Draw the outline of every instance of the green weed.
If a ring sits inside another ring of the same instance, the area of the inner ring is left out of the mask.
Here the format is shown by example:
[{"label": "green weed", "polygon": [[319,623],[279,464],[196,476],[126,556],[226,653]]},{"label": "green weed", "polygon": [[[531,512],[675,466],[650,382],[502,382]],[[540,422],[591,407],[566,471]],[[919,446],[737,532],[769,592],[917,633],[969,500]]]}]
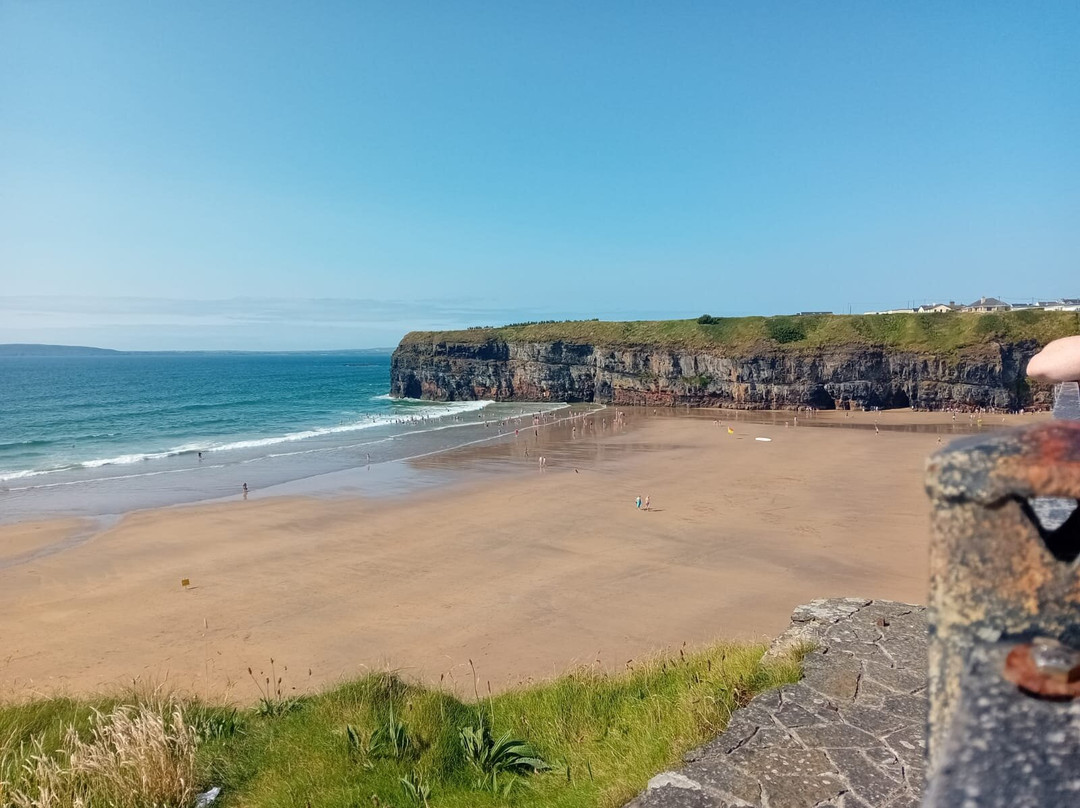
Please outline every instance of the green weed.
[{"label": "green weed", "polygon": [[[263,717],[275,717],[289,713],[301,708],[302,704],[299,698],[295,696],[286,696],[284,689],[284,677],[276,674],[275,660],[270,658],[271,674],[267,676],[264,672],[260,670],[260,676],[265,677],[261,683],[255,676],[251,667],[247,669],[250,677],[258,689],[260,696],[256,710],[257,714]],[[288,667],[284,666],[284,671],[288,672]]]},{"label": "green weed", "polygon": [[[389,673],[372,674],[318,694],[286,698],[283,682],[267,691],[264,673],[259,703],[239,711],[192,702],[171,706],[167,699],[134,694],[121,699],[76,700],[60,699],[0,706],[0,805],[33,808],[73,805],[76,792],[87,806],[190,808],[190,794],[216,785],[224,788],[215,808],[291,808],[310,804],[322,808],[358,808],[362,806],[445,808],[618,808],[640,791],[652,775],[677,764],[683,754],[721,731],[733,711],[759,692],[799,678],[797,658],[763,666],[761,645],[721,644],[700,651],[629,662],[621,674],[605,674],[595,667],[579,669],[550,681],[466,701],[441,690],[408,683]],[[103,778],[71,773],[71,750],[90,746],[97,748],[92,758],[113,774]],[[61,801],[17,800],[11,794],[38,795],[34,784],[60,783]],[[169,786],[173,791],[149,790],[131,772],[157,771],[145,781]],[[302,703],[303,709],[265,708],[288,701]]]},{"label": "green weed", "polygon": [[431,795],[431,788],[427,785],[419,772],[414,772],[400,779],[400,785],[407,804],[416,808],[428,808]]},{"label": "green weed", "polygon": [[[493,737],[487,724],[482,715],[476,725],[460,728],[460,738],[466,761],[477,773],[476,788],[483,790],[489,790],[497,794],[508,794],[513,787],[512,776],[519,775],[523,776],[552,769],[526,742],[512,737],[510,732],[503,733],[496,741]],[[500,788],[500,777],[504,784]]]},{"label": "green weed", "polygon": [[374,758],[387,758],[395,760],[402,760],[409,755],[413,747],[413,742],[404,724],[395,718],[393,703],[391,700],[387,718],[377,726],[371,735],[367,750],[369,755]]}]

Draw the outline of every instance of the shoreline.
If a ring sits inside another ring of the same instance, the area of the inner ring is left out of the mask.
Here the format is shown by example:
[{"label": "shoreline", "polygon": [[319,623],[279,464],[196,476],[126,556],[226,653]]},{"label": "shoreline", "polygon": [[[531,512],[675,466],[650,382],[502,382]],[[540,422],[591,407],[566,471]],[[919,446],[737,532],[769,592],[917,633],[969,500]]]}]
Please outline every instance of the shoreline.
[{"label": "shoreline", "polygon": [[[306,690],[389,665],[426,682],[470,683],[469,659],[495,690],[588,663],[615,670],[644,653],[724,639],[762,640],[782,630],[794,605],[819,597],[858,595],[917,602],[925,601],[927,524],[920,477],[924,460],[953,429],[972,432],[958,416],[905,412],[807,415],[795,428],[781,412],[765,424],[743,411],[628,411],[629,428],[617,433],[582,434],[568,421],[533,436],[550,461],[544,473],[513,436],[408,462],[450,482],[403,496],[361,497],[356,495],[268,497],[133,512],[81,542],[0,569],[0,628],[8,653],[0,662],[0,691],[8,697],[37,693],[101,691],[137,679],[246,703],[256,696],[245,670],[274,659],[312,674],[284,683]],[[56,541],[79,527],[50,520],[0,526],[0,563],[47,534]],[[652,495],[653,512],[637,512],[635,495]],[[1044,416],[1008,416],[1006,426]]]},{"label": "shoreline", "polygon": [[[119,517],[138,510],[229,501],[245,481],[265,495],[288,496],[356,491],[358,482],[371,483],[372,477],[357,473],[380,466],[386,470],[375,482],[383,488],[365,493],[378,495],[402,493],[431,486],[432,481],[409,478],[407,462],[431,454],[505,438],[502,424],[533,415],[517,405],[513,411],[490,403],[463,414],[477,413],[477,420],[467,419],[462,413],[374,424],[361,443],[339,443],[333,434],[289,444],[292,451],[240,457],[217,456],[226,449],[206,449],[206,464],[195,450],[143,458],[143,462],[127,462],[41,472],[14,481],[25,485],[0,484],[0,526],[48,518]],[[544,428],[594,405],[535,403]],[[98,475],[101,470],[116,470],[113,474]]]}]

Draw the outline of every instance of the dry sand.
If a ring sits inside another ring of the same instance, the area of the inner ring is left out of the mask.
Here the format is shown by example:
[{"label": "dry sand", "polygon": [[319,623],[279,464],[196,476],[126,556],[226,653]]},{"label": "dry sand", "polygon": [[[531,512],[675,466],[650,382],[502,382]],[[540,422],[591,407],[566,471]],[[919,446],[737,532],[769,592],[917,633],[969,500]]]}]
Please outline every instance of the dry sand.
[{"label": "dry sand", "polygon": [[[723,638],[762,639],[782,631],[793,607],[814,598],[853,595],[923,602],[927,584],[927,503],[921,487],[924,460],[939,445],[936,433],[897,431],[904,427],[953,429],[948,415],[901,413],[814,416],[815,423],[857,428],[786,427],[790,412],[768,425],[729,413],[699,412],[679,416],[634,410],[626,431],[596,431],[550,433],[524,458],[528,429],[515,441],[431,457],[424,463],[463,469],[460,484],[403,499],[261,499],[133,513],[88,539],[66,542],[84,527],[72,522],[0,527],[0,586],[0,693],[9,694],[98,691],[140,679],[245,702],[259,696],[246,670],[288,665],[285,686],[308,689],[387,665],[432,682],[444,675],[462,694],[473,691],[468,659],[494,688],[598,660],[611,669],[656,649]],[[652,512],[634,509],[637,494],[652,496]],[[548,472],[536,468],[538,451],[549,456]]]}]

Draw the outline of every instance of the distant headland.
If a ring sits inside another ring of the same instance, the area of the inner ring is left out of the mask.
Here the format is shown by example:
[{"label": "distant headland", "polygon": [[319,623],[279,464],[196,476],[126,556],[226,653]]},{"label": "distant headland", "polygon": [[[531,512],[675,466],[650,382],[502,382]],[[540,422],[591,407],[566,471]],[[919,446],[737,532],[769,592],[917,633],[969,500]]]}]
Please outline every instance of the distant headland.
[{"label": "distant headland", "polygon": [[117,355],[123,352],[110,349],[82,346],[43,344],[13,343],[9,344],[0,344],[0,357],[73,357],[111,355]]},{"label": "distant headland", "polygon": [[334,355],[350,356],[361,355],[371,355],[386,356],[392,352],[392,348],[369,348],[293,351],[200,350],[178,351],[127,351],[84,346],[16,343],[0,344],[0,357],[83,357],[106,356],[147,355],[215,355],[294,354]]}]

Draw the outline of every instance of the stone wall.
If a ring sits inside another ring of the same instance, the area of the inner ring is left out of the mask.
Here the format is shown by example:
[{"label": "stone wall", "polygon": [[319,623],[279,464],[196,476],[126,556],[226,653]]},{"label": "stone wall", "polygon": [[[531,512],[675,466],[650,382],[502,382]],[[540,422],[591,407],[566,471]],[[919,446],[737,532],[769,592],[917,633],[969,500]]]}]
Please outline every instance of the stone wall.
[{"label": "stone wall", "polygon": [[686,756],[686,767],[657,775],[627,808],[918,808],[923,792],[926,706],[927,630],[925,607],[893,602],[850,599],[818,600],[795,610],[790,629],[775,642],[769,654],[784,653],[800,641],[817,646],[804,660],[804,677],[799,683],[761,694],[746,707],[735,712],[722,735]]}]

